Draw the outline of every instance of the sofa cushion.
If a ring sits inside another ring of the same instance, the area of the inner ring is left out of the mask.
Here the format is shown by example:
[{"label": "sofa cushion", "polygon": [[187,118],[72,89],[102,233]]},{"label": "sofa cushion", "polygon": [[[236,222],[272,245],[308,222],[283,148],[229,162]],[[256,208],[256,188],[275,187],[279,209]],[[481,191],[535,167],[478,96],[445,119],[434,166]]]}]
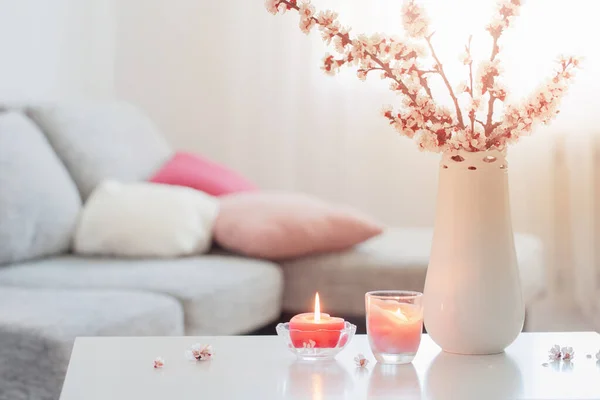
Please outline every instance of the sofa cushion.
[{"label": "sofa cushion", "polygon": [[38,127],[23,114],[16,112],[0,113],[0,264],[20,261],[65,252],[69,247],[76,223],[81,201],[74,183],[63,165]]},{"label": "sofa cushion", "polygon": [[114,255],[130,257],[174,257],[208,252],[212,243],[212,231],[219,207],[216,198],[191,188],[148,183],[144,182],[124,184],[116,181],[105,181],[99,185],[88,199],[80,216],[73,247],[74,252],[81,254],[89,254]]},{"label": "sofa cushion", "polygon": [[0,285],[31,287],[65,288],[127,289],[151,291],[171,295],[181,301],[185,314],[186,335],[219,334],[236,334],[251,331],[276,319],[280,315],[283,283],[281,272],[277,265],[267,262],[221,255],[205,255],[207,256],[173,259],[129,260],[106,258],[88,258],[73,256],[65,256],[11,266],[0,270]]},{"label": "sofa cushion", "polygon": [[224,249],[251,257],[273,260],[280,260],[347,249],[379,234],[383,231],[382,226],[371,218],[349,207],[328,203],[308,195],[280,192],[244,192],[219,197],[220,211],[215,224],[214,233],[215,241]]},{"label": "sofa cushion", "polygon": [[[148,293],[115,291],[98,291],[0,288],[0,393],[0,399],[58,399],[74,341],[77,336],[154,336],[183,335],[183,313],[179,302],[168,296]],[[158,355],[149,355],[149,366],[153,357]]]},{"label": "sofa cushion", "polygon": [[[396,228],[387,230],[383,234],[347,251],[308,257],[282,262],[285,281],[283,307],[285,312],[298,312],[311,309],[314,298],[314,293],[318,290],[322,301],[322,311],[338,315],[365,315],[364,295],[367,291],[396,289],[403,290],[423,291],[433,235],[432,229],[408,229]],[[525,300],[527,305],[544,290],[544,285],[542,245],[539,239],[530,235],[515,234],[515,243],[521,276],[521,282]]]},{"label": "sofa cushion", "polygon": [[254,191],[258,189],[255,185],[239,174],[223,165],[217,163],[199,155],[185,152],[178,152],[150,178],[150,182],[189,187],[197,190],[202,191],[214,196],[220,196],[237,192]]},{"label": "sofa cushion", "polygon": [[114,179],[122,181],[134,181],[147,180],[171,155],[172,151],[154,124],[136,107],[124,102],[94,105],[53,105],[32,107],[27,110],[28,114],[43,130],[53,147],[65,164],[75,181],[83,198],[87,198],[98,183],[105,179]]}]

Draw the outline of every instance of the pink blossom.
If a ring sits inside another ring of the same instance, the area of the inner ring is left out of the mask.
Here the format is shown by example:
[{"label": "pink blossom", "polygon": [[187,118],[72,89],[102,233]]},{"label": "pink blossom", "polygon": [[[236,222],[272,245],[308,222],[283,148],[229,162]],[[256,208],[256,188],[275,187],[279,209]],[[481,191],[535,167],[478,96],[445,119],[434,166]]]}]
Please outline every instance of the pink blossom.
[{"label": "pink blossom", "polygon": [[422,38],[429,35],[429,19],[425,12],[424,8],[414,0],[410,0],[405,2],[402,8],[402,20],[404,28],[410,38]]},{"label": "pink blossom", "polygon": [[277,14],[279,10],[279,7],[281,0],[266,0],[265,2],[265,6],[269,12],[270,12],[273,14]]},{"label": "pink blossom", "polygon": [[197,343],[197,344],[192,345],[190,349],[186,353],[186,357],[192,360],[201,361],[211,360],[214,354],[213,350],[211,345],[202,345]]},{"label": "pink blossom", "polygon": [[[286,4],[286,2],[282,0],[266,0],[265,3],[267,9],[270,13],[274,14],[278,14],[278,13],[282,14],[291,9],[292,9],[292,7]],[[290,3],[294,4],[297,0],[291,0]]]},{"label": "pink blossom", "polygon": [[330,54],[327,53],[323,59],[323,64],[322,69],[329,75],[334,75],[339,71],[340,67],[340,66],[344,64],[344,60],[336,60],[334,56]]},{"label": "pink blossom", "polygon": [[493,37],[499,37],[503,32],[506,29],[510,26],[514,18],[520,14],[520,8],[524,0],[499,0],[497,4],[497,12],[488,26],[487,29]]},{"label": "pink blossom", "polygon": [[485,94],[489,89],[493,87],[496,79],[503,71],[500,65],[499,60],[495,59],[494,61],[490,61],[486,60],[480,63],[479,66],[476,81],[476,85],[479,90],[481,94]]},{"label": "pink blossom", "polygon": [[439,145],[438,140],[436,133],[430,131],[424,130],[420,130],[415,134],[414,138],[418,146],[419,150],[423,151],[438,152],[441,146]]},{"label": "pink blossom", "polygon": [[302,32],[306,33],[310,33],[311,28],[316,25],[317,21],[315,18],[313,18],[315,11],[315,7],[307,1],[304,2],[299,5],[300,22],[299,25]]},{"label": "pink blossom", "polygon": [[369,362],[369,360],[365,358],[366,357],[362,354],[358,354],[354,359],[356,365],[360,368],[366,368]]},{"label": "pink blossom", "polygon": [[164,358],[158,357],[154,360],[153,364],[153,368],[158,369],[162,368],[165,364]]}]

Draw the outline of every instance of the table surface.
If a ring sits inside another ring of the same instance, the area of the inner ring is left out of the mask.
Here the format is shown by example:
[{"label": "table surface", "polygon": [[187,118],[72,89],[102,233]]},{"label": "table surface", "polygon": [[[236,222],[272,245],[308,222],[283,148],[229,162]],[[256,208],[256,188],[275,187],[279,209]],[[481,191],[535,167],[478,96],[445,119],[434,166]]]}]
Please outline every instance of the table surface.
[{"label": "table surface", "polygon": [[[600,399],[600,365],[594,356],[600,349],[600,334],[582,333],[523,333],[503,354],[487,356],[462,356],[443,353],[426,334],[413,364],[398,366],[387,366],[376,363],[369,349],[366,336],[358,334],[333,362],[299,362],[277,336],[201,337],[77,338],[60,400],[189,399],[419,399]],[[546,366],[548,350],[554,344],[574,347],[575,357],[572,363],[550,363]],[[212,344],[215,355],[211,361],[188,361],[184,355],[186,350],[195,343]],[[370,360],[367,368],[358,369],[352,359],[361,352]],[[158,355],[165,359],[164,369],[153,369],[153,361]]]}]

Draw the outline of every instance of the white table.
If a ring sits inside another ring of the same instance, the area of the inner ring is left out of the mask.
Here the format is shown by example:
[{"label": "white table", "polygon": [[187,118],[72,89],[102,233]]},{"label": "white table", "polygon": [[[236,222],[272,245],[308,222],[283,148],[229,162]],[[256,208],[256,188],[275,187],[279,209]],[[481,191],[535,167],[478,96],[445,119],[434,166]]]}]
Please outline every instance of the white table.
[{"label": "white table", "polygon": [[[394,367],[376,364],[369,349],[366,337],[358,334],[334,362],[298,363],[278,337],[257,336],[251,337],[162,337],[126,338],[77,338],[60,400],[127,400],[132,399],[155,400],[194,399],[386,399],[390,398],[419,399],[600,399],[600,368],[594,356],[600,349],[600,335],[593,333],[524,333],[503,354],[490,356],[460,356],[443,353],[425,334],[419,353],[412,364]],[[555,343],[574,347],[576,354],[573,363],[544,366],[549,348]],[[215,352],[214,360],[199,362],[185,360],[184,353],[188,347],[197,342],[212,344]],[[358,352],[365,354],[370,361],[367,369],[357,369],[352,359]],[[167,363],[163,369],[153,369],[153,359],[161,355]]]}]

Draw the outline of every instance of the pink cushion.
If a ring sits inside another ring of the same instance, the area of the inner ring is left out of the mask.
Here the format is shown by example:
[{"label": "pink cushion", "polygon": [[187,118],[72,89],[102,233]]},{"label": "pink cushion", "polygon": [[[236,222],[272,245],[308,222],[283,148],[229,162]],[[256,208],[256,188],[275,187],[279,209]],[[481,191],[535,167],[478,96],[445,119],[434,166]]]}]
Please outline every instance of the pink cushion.
[{"label": "pink cushion", "polygon": [[178,152],[169,160],[162,167],[150,180],[149,182],[189,187],[202,191],[214,196],[219,196],[232,193],[257,190],[256,186],[235,172],[221,165],[199,156],[193,154],[182,152]]},{"label": "pink cushion", "polygon": [[383,227],[371,219],[350,208],[331,205],[306,195],[266,192],[232,194],[220,198],[220,211],[215,224],[214,238],[223,248],[252,257],[277,260],[346,249],[381,233]]}]

